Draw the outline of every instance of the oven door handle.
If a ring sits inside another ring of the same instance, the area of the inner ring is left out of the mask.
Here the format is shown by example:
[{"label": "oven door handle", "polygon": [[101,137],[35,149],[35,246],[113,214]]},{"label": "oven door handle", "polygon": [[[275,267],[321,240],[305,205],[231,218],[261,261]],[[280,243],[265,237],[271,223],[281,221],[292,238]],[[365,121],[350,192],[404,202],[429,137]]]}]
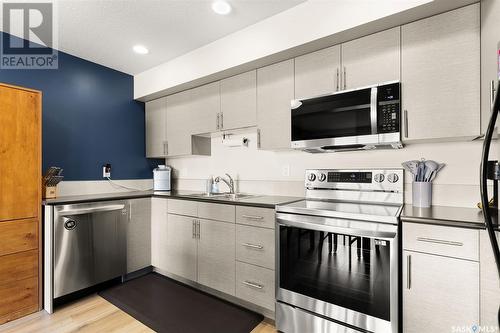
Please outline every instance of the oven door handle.
[{"label": "oven door handle", "polygon": [[[397,235],[397,226],[393,225],[385,225],[380,223],[359,221],[351,221],[347,220],[313,217],[311,218],[318,218],[329,224],[323,224],[305,221],[309,217],[299,216],[294,216],[290,218],[290,214],[277,214],[276,219],[278,225],[286,227],[292,227],[311,230],[328,232],[348,235],[361,237],[365,237],[389,240],[393,240]],[[376,227],[372,229],[366,228],[359,228],[351,225],[355,223],[360,225],[367,223],[371,225],[380,226],[380,228]],[[385,230],[379,230],[386,226]]]}]

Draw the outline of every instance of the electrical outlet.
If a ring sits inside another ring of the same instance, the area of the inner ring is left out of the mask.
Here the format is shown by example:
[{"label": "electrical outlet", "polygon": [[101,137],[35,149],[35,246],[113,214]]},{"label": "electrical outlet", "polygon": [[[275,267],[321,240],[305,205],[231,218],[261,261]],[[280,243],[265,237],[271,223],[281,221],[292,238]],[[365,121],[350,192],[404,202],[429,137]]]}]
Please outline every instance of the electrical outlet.
[{"label": "electrical outlet", "polygon": [[291,176],[290,175],[290,165],[287,164],[282,167],[282,176],[287,177]]},{"label": "electrical outlet", "polygon": [[103,165],[102,169],[103,173],[103,178],[110,178],[111,176],[111,164],[107,163],[108,164]]}]

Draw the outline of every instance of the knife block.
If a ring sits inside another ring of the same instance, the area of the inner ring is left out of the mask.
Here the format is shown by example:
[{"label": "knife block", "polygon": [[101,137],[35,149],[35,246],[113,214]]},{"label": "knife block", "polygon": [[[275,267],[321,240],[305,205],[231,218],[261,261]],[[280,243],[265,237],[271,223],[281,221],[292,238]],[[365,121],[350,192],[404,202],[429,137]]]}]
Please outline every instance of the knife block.
[{"label": "knife block", "polygon": [[52,199],[57,197],[57,186],[44,186],[43,191],[43,198],[46,199]]}]

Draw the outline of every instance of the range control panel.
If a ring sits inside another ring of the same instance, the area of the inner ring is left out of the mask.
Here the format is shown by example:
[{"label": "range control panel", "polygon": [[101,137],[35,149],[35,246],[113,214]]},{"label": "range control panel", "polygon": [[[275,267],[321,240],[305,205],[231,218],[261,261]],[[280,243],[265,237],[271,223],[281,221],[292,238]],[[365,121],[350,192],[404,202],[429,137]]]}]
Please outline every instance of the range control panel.
[{"label": "range control panel", "polygon": [[375,169],[353,170],[321,169],[307,169],[306,174],[305,188],[310,189],[339,189],[364,190],[403,191],[403,169]]}]

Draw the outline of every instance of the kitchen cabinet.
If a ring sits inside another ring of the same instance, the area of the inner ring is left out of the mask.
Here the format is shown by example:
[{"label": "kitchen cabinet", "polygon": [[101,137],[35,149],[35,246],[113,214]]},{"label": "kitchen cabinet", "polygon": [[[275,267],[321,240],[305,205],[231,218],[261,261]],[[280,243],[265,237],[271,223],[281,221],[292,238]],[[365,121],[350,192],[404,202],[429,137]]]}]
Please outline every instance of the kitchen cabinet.
[{"label": "kitchen cabinet", "polygon": [[167,106],[166,97],[147,102],[145,105],[146,141],[146,157],[151,158],[166,157],[166,125],[167,127],[166,118]]},{"label": "kitchen cabinet", "polygon": [[0,84],[0,123],[2,127],[0,131],[0,324],[10,321],[34,312],[40,309],[41,295],[39,288],[41,277],[39,273],[40,249],[40,218],[42,185],[41,176],[41,142],[42,96],[41,92],[20,87]]},{"label": "kitchen cabinet", "polygon": [[[498,88],[497,83],[499,78],[498,75],[499,71],[498,64],[498,53],[500,38],[500,30],[497,23],[500,22],[500,2],[496,0],[482,0],[481,3],[481,134],[484,134],[487,128],[495,93]],[[497,135],[495,130],[495,137]]]},{"label": "kitchen cabinet", "polygon": [[403,141],[424,140],[444,140],[454,138],[474,138],[480,134],[480,60],[479,3],[464,7],[402,26],[402,61],[402,89]]},{"label": "kitchen cabinet", "polygon": [[165,265],[168,272],[175,274],[179,276],[193,281],[197,281],[197,240],[194,234],[194,218],[190,217],[172,214],[168,214],[167,223],[166,251],[165,256]]},{"label": "kitchen cabinet", "polygon": [[219,119],[219,130],[227,130],[247,127],[256,126],[256,78],[256,70],[252,70],[223,80],[220,83],[221,112]]},{"label": "kitchen cabinet", "polygon": [[198,283],[202,284],[230,295],[235,295],[235,224],[230,222],[225,222],[201,219],[199,222],[198,259]]},{"label": "kitchen cabinet", "polygon": [[[480,304],[480,322],[482,326],[489,327],[493,327],[498,326],[498,311],[500,303],[500,282],[493,253],[488,234],[486,230],[481,230],[480,233],[480,296],[481,303]],[[500,242],[500,232],[495,232],[498,241]]]},{"label": "kitchen cabinet", "polygon": [[[209,137],[196,136],[192,134],[197,125],[201,131],[200,123],[197,119],[198,114],[194,112],[191,91],[187,90],[167,97],[167,111],[166,120],[167,124],[166,129],[166,152],[168,157],[195,155],[210,155],[210,147],[211,143]],[[196,126],[192,127],[194,123]]]},{"label": "kitchen cabinet", "polygon": [[158,198],[152,198],[151,201],[151,265],[160,269],[166,272],[166,264],[167,246],[166,248],[167,240],[167,229],[168,207],[169,200]]},{"label": "kitchen cabinet", "polygon": [[257,70],[257,123],[259,134],[259,145],[260,149],[270,150],[287,149],[291,149],[291,110],[290,103],[294,96],[294,60],[292,59],[265,67]]},{"label": "kitchen cabinet", "polygon": [[450,331],[452,327],[469,327],[473,324],[479,323],[479,263],[470,261],[405,250],[403,254],[403,331],[407,333],[434,332],[441,332]]},{"label": "kitchen cabinet", "polygon": [[129,273],[151,266],[151,198],[142,198],[140,199],[133,199],[129,201],[129,216],[126,233],[127,237],[127,273]]},{"label": "kitchen cabinet", "polygon": [[236,296],[247,301],[268,309],[274,312],[275,302],[275,271],[257,266],[251,265],[241,262],[236,262]]},{"label": "kitchen cabinet", "polygon": [[220,86],[220,81],[218,81],[195,88],[190,91],[191,95],[192,120],[191,123],[191,134],[195,135],[198,134],[211,133],[217,131],[217,120],[221,109]]},{"label": "kitchen cabinet", "polygon": [[396,27],[391,29],[380,32],[350,41],[342,44],[341,48],[342,54],[342,89],[354,89],[366,86],[392,81],[400,81],[400,27]]},{"label": "kitchen cabinet", "polygon": [[308,98],[320,95],[327,94],[340,90],[341,62],[341,54],[340,45],[336,45],[331,47],[307,54],[295,58],[295,99],[301,99]]}]

